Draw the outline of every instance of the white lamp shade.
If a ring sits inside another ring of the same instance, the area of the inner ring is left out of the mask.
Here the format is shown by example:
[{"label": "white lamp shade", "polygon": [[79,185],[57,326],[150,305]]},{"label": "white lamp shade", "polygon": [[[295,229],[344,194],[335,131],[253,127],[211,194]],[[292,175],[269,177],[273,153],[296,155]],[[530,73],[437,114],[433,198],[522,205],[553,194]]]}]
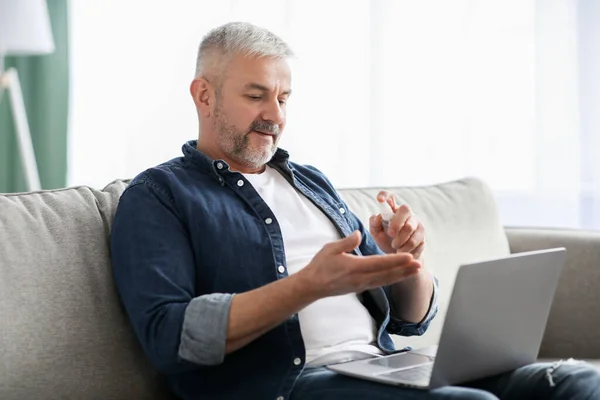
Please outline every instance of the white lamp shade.
[{"label": "white lamp shade", "polygon": [[48,13],[46,0],[0,0],[0,58],[4,55],[30,55],[51,53],[54,49],[54,45]]}]

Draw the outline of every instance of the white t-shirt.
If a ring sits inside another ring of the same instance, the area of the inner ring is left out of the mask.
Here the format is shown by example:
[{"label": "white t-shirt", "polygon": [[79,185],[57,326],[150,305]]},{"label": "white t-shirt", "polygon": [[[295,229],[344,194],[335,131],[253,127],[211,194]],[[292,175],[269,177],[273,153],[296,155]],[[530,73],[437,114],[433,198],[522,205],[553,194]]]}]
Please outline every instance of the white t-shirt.
[{"label": "white t-shirt", "polygon": [[[356,293],[320,299],[301,310],[298,314],[302,335],[306,350],[306,366],[317,366],[379,355],[383,353],[376,345],[376,323],[359,299]],[[282,175],[267,165],[266,170],[260,174],[243,174],[270,208],[278,221],[283,236],[288,274],[293,274],[305,267],[325,244],[340,239],[340,235],[333,224],[325,214],[307,198],[290,185]]]}]

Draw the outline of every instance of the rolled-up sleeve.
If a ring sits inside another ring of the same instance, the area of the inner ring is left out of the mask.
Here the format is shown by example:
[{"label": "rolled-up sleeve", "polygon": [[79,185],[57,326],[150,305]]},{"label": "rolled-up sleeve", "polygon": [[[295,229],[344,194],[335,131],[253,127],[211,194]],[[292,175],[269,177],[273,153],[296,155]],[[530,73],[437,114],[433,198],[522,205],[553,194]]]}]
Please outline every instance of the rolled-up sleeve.
[{"label": "rolled-up sleeve", "polygon": [[179,350],[179,356],[184,360],[203,365],[217,365],[224,361],[229,312],[233,294],[215,293],[194,298],[187,306],[184,319]]},{"label": "rolled-up sleeve", "polygon": [[128,188],[121,197],[111,232],[111,255],[114,277],[120,297],[137,336],[145,352],[158,370],[166,374],[180,372],[220,363],[224,360],[228,317],[232,294],[209,294],[195,297],[196,269],[189,232],[178,216],[171,198],[164,190],[147,181],[140,180]]}]

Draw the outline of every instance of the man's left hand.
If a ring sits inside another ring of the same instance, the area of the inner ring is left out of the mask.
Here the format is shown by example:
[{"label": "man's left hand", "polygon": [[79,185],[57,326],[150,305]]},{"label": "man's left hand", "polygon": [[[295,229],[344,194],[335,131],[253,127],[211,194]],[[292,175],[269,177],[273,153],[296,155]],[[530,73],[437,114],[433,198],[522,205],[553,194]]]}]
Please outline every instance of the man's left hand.
[{"label": "man's left hand", "polygon": [[391,209],[395,215],[390,219],[388,228],[386,233],[383,225],[381,214],[371,216],[369,222],[369,228],[370,232],[380,249],[389,254],[399,252],[411,253],[415,259],[419,260],[423,253],[425,246],[425,228],[417,216],[413,213],[408,205],[397,205],[393,194],[387,191],[381,191],[377,196],[378,202],[385,202]]}]

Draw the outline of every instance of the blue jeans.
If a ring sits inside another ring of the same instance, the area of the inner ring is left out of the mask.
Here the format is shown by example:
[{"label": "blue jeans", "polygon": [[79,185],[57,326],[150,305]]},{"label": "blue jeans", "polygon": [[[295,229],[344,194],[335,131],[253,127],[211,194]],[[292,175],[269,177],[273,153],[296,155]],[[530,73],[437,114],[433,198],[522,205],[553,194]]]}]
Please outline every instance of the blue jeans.
[{"label": "blue jeans", "polygon": [[514,371],[496,376],[472,382],[464,386],[451,386],[430,390],[421,390],[392,386],[344,376],[328,370],[323,367],[304,370],[298,379],[290,400],[353,400],[438,400],[494,400],[501,399],[532,400],[536,399],[551,400],[582,400],[600,399],[600,372],[587,363],[570,364],[566,362],[551,372],[551,381],[548,376],[548,369],[554,365],[538,363],[522,367]]}]

